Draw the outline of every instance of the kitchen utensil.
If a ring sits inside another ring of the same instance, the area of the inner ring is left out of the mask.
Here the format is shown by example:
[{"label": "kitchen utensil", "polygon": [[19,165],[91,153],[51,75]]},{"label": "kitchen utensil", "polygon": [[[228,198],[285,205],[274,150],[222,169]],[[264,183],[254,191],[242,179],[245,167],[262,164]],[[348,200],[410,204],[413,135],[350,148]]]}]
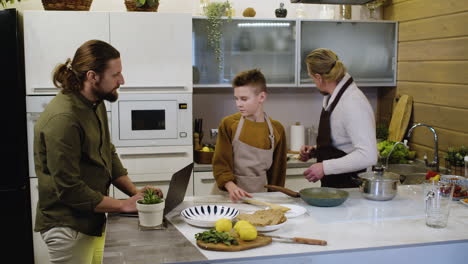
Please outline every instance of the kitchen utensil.
[{"label": "kitchen utensil", "polygon": [[239,244],[240,245],[229,245],[229,246],[222,243],[207,243],[200,240],[197,240],[197,245],[201,248],[206,250],[223,251],[240,251],[259,247],[267,245],[271,243],[272,242],[272,238],[271,237],[261,236],[257,236],[256,240],[248,241],[238,240]]},{"label": "kitchen utensil", "polygon": [[411,114],[413,100],[411,96],[406,95],[402,95],[399,99],[393,111],[389,127],[389,133],[388,140],[398,142],[402,141],[405,135],[409,122]]},{"label": "kitchen utensil", "polygon": [[327,245],[327,241],[321,240],[313,239],[298,237],[287,237],[272,235],[268,235],[262,234],[259,236],[269,237],[276,240],[280,240],[282,242],[299,243],[303,244],[316,245],[326,246]]},{"label": "kitchen utensil", "polygon": [[282,211],[282,212],[286,212],[290,210],[288,207],[275,204],[262,201],[251,199],[243,199],[242,201],[245,203],[251,204],[255,205],[266,206],[272,209],[278,209]]},{"label": "kitchen utensil", "polygon": [[226,218],[231,220],[239,214],[239,210],[235,208],[219,205],[201,205],[199,206],[195,206],[184,209],[181,214],[186,222],[191,225],[201,227],[214,227],[216,221],[222,218]]},{"label": "kitchen utensil", "polygon": [[358,180],[360,184],[360,190],[363,196],[368,199],[373,200],[383,201],[392,199],[396,196],[397,192],[397,187],[400,181],[400,175],[390,172],[385,172],[382,167],[376,167],[374,171],[361,173]]},{"label": "kitchen utensil", "polygon": [[293,191],[289,189],[280,186],[270,185],[266,185],[265,187],[271,190],[279,191],[284,193],[292,197],[299,197],[303,199],[307,203],[314,206],[325,207],[330,207],[337,206],[341,204],[348,198],[349,194],[348,192],[339,189],[326,187],[317,187],[307,188],[303,189],[298,192]]}]

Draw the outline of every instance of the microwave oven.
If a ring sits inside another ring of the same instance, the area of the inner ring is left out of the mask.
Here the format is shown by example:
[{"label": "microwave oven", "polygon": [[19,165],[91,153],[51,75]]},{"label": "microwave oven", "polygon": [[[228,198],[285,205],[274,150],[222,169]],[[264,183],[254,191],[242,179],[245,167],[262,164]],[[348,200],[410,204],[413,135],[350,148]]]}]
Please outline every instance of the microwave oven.
[{"label": "microwave oven", "polygon": [[118,100],[111,104],[111,110],[112,142],[117,147],[161,146],[169,146],[192,145],[192,93],[164,94],[150,94],[146,93],[136,94],[121,93]]}]

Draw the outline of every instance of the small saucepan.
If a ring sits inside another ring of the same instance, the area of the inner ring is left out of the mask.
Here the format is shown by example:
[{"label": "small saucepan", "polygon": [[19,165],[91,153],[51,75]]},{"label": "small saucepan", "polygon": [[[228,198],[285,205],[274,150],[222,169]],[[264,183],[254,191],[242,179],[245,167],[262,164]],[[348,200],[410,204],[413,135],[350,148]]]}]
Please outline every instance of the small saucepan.
[{"label": "small saucepan", "polygon": [[332,207],[340,205],[348,198],[349,194],[347,191],[342,190],[334,188],[324,187],[315,187],[307,188],[303,189],[298,192],[293,191],[289,189],[280,186],[270,185],[265,185],[265,187],[271,190],[283,192],[285,194],[292,197],[299,197],[307,203],[314,206],[325,207]]}]

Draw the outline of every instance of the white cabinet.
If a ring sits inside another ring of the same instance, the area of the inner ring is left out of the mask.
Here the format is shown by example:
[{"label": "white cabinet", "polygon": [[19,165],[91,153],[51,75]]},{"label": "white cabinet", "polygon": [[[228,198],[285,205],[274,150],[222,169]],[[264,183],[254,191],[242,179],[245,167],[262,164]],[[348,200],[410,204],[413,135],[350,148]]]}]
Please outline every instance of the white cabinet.
[{"label": "white cabinet", "polygon": [[213,194],[210,192],[212,192],[215,182],[214,176],[212,171],[207,171],[205,172],[194,172],[193,174],[194,188],[194,195],[199,196],[208,195]]},{"label": "white cabinet", "polygon": [[93,39],[103,40],[109,43],[109,14],[105,12],[86,12],[54,11],[24,11],[24,38],[25,60],[26,94],[49,94],[58,92],[52,81],[52,73],[55,67],[60,63],[65,63],[67,58],[72,59],[77,48],[86,41]]},{"label": "white cabinet", "polygon": [[302,168],[288,168],[286,172],[286,176],[285,187],[294,191],[298,191],[305,188],[314,187],[318,187],[322,186],[320,181],[314,182],[316,183],[310,182],[308,182],[304,177],[303,172],[308,168],[306,167]]},{"label": "white cabinet", "polygon": [[110,43],[120,51],[123,64],[123,71],[125,78],[125,84],[120,88],[124,90],[141,89],[162,90],[174,92],[181,91],[192,91],[192,61],[191,16],[187,14],[167,14],[161,13],[111,12],[110,17]]},{"label": "white cabinet", "polygon": [[[193,146],[162,146],[160,147],[139,147],[117,148],[117,152],[123,165],[127,168],[129,177],[138,188],[148,185],[153,185],[162,189],[166,195],[169,184],[173,174],[187,165],[193,162]],[[114,198],[121,199],[129,197],[115,187],[114,186]],[[186,195],[189,196],[193,195],[193,180],[191,179],[187,188]]]},{"label": "white cabinet", "polygon": [[[50,263],[47,247],[41,236],[39,232],[33,232],[34,257],[34,262],[37,264],[43,264]],[[30,181],[31,204],[32,220],[32,225],[34,230],[36,212],[38,200],[39,199],[38,194],[38,178],[31,178]]]},{"label": "white cabinet", "polygon": [[86,12],[64,11],[24,11],[24,35],[26,86],[27,94],[54,94],[58,92],[52,81],[52,73],[57,64],[65,62],[68,57],[72,59],[77,48],[86,41],[93,39],[97,39],[105,41],[117,48],[121,53],[123,72],[126,83],[121,87],[121,91],[181,92],[192,92],[192,69],[191,28],[192,22],[190,14],[165,14],[150,12]]}]

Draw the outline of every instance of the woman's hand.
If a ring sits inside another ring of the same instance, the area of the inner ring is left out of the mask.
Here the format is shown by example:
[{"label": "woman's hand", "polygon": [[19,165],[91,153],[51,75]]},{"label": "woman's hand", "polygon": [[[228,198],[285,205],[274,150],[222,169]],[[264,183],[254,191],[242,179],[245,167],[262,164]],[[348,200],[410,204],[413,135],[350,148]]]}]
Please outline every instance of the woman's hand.
[{"label": "woman's hand", "polygon": [[157,195],[161,198],[165,198],[164,197],[163,193],[161,189],[153,186],[149,186],[149,185],[142,188],[137,192],[142,193],[147,189],[153,189],[155,191],[156,195]]},{"label": "woman's hand", "polygon": [[304,161],[308,161],[310,159],[313,152],[314,149],[315,151],[315,146],[303,145],[300,150],[300,160],[306,162]]},{"label": "woman's hand", "polygon": [[231,201],[236,202],[241,199],[241,198],[246,197],[252,198],[252,195],[245,191],[241,188],[237,186],[234,182],[230,181],[226,183],[224,187],[229,193],[229,194]]}]

